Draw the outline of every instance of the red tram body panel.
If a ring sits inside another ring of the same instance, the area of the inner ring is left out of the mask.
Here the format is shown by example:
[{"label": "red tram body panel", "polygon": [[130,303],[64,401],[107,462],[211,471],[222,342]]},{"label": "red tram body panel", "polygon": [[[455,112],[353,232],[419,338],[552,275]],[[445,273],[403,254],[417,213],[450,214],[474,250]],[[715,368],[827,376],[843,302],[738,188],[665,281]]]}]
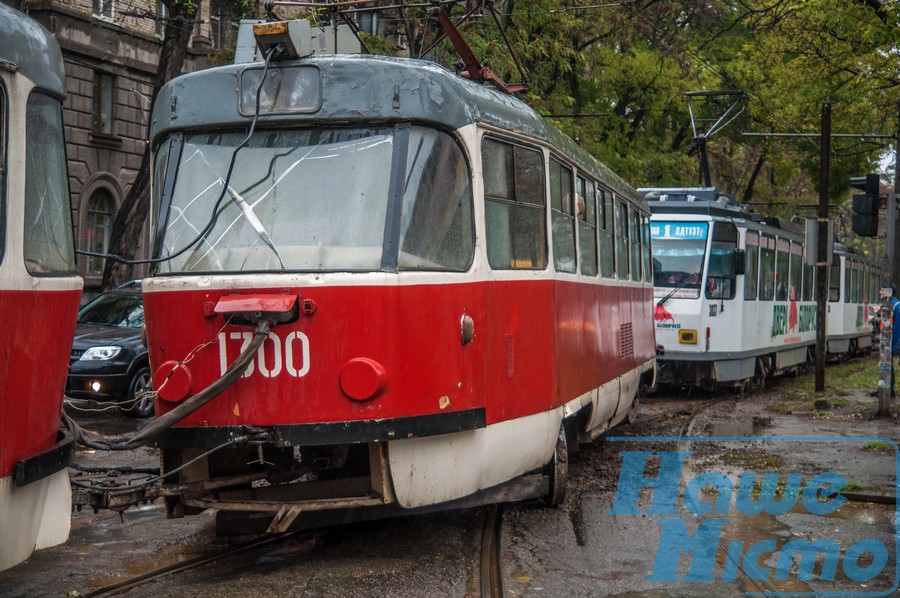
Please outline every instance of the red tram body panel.
[{"label": "red tram body panel", "polygon": [[75,319],[81,297],[81,289],[65,291],[40,291],[0,290],[0,326],[4,331],[4,355],[0,362],[0,423],[0,477],[15,475],[16,463],[43,451],[57,442],[70,350],[60,339],[70,338],[74,335]]},{"label": "red tram body panel", "polygon": [[[298,316],[295,322],[275,327],[242,382],[178,424],[186,426],[270,426],[289,422],[306,423],[374,420],[485,408],[487,425],[555,408],[652,359],[653,339],[649,327],[637,326],[624,350],[617,336],[600,334],[600,329],[619,330],[622,323],[649,321],[648,289],[541,281],[537,282],[465,283],[439,285],[365,286],[240,288],[240,294],[278,293],[315,301],[315,314]],[[252,326],[223,328],[223,319],[204,314],[204,307],[234,293],[231,289],[196,291],[154,291],[150,285],[144,298],[149,337],[155,340],[150,351],[153,368],[191,353],[199,339],[216,340],[188,363],[193,392],[214,382],[237,356]],[[340,390],[341,369],[352,359],[368,358],[384,366],[386,382],[383,392],[368,401],[355,400]],[[460,318],[468,314],[475,323],[475,341],[464,347],[460,342]],[[174,404],[161,400],[158,413],[166,413]]]}]

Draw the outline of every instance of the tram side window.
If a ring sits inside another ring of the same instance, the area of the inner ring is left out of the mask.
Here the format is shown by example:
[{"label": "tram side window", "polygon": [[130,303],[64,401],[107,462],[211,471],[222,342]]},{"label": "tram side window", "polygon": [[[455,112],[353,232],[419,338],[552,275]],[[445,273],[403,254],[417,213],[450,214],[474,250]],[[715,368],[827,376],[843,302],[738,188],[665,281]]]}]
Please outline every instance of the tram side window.
[{"label": "tram side window", "polygon": [[612,194],[608,193],[601,189],[599,193],[600,223],[600,229],[599,233],[600,241],[600,260],[601,276],[605,278],[612,278],[615,274],[614,228],[613,221]]},{"label": "tram side window", "polygon": [[790,257],[788,241],[783,240],[779,240],[777,244],[775,281],[775,299],[778,301],[784,301],[788,299],[789,267],[789,261]]},{"label": "tram side window", "polygon": [[643,268],[643,282],[649,282],[653,280],[652,265],[651,240],[650,219],[647,215],[641,215],[642,236]]},{"label": "tram side window", "polygon": [[759,261],[759,252],[758,237],[755,233],[751,236],[748,232],[747,238],[746,249],[744,284],[744,300],[756,300],[758,287]]},{"label": "tram side window", "polygon": [[851,277],[850,270],[851,262],[848,258],[844,263],[844,302],[850,302],[850,293]]},{"label": "tram side window", "polygon": [[575,219],[572,198],[573,175],[569,168],[557,160],[551,157],[550,164],[550,193],[552,234],[554,257],[554,266],[558,272],[576,272],[575,244]]},{"label": "tram side window", "polygon": [[[587,276],[596,276],[598,272],[597,255],[597,215],[596,192],[594,182],[578,176],[577,181],[577,191],[579,202],[579,254],[581,273]],[[580,207],[583,200],[583,209]]]},{"label": "tram side window", "polygon": [[874,267],[870,266],[868,268],[866,293],[862,300],[865,302],[875,302],[878,295],[876,288],[876,276]]},{"label": "tram side window", "polygon": [[538,151],[485,137],[482,147],[482,161],[484,180],[487,254],[492,269],[544,269],[546,265],[546,230],[545,226],[544,165],[542,154]]},{"label": "tram side window", "polygon": [[74,247],[68,182],[63,139],[62,109],[59,101],[38,93],[33,93],[29,96],[26,108],[26,129],[25,182],[24,257],[27,270],[33,275],[75,273]]},{"label": "tram side window", "polygon": [[618,278],[624,280],[629,279],[629,246],[627,220],[627,208],[623,202],[619,201],[615,201],[615,228],[617,267]]},{"label": "tram side window", "polygon": [[638,281],[642,280],[641,263],[641,239],[640,216],[636,209],[629,207],[630,223],[631,255],[631,271],[633,280]]},{"label": "tram side window", "polygon": [[874,266],[870,266],[869,275],[869,286],[866,295],[863,299],[867,302],[871,302],[873,303],[878,300],[878,289],[876,275],[876,271]]},{"label": "tram side window", "polygon": [[764,235],[761,240],[760,253],[760,289],[759,298],[762,300],[772,300],[775,296],[775,238]]},{"label": "tram side window", "polygon": [[814,267],[804,264],[803,267],[803,280],[802,301],[810,301],[814,300],[814,271],[815,273]]},{"label": "tram side window", "polygon": [[839,259],[835,256],[835,261],[829,269],[828,284],[828,302],[836,302],[840,300],[840,286],[841,268]]},{"label": "tram side window", "polygon": [[803,270],[802,261],[803,248],[799,243],[791,242],[790,265],[790,285],[788,293],[788,299],[792,301],[800,300],[803,282]]},{"label": "tram side window", "polygon": [[707,278],[706,297],[710,299],[733,299],[735,295],[735,252],[737,248],[738,235],[736,226],[729,222],[716,222],[714,226]]},{"label": "tram side window", "polygon": [[859,291],[858,287],[859,277],[858,278],[859,270],[859,266],[858,262],[854,261],[850,264],[850,295],[849,302],[855,303],[859,301]]}]

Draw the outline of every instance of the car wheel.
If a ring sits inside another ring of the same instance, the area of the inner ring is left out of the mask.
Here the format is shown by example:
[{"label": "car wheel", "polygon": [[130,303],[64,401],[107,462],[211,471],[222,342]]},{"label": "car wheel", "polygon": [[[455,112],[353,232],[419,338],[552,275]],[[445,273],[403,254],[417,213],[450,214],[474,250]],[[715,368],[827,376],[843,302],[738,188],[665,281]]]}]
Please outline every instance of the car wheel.
[{"label": "car wheel", "polygon": [[126,415],[132,417],[148,417],[154,415],[154,398],[152,392],[152,382],[149,368],[145,366],[138,369],[132,377],[124,404],[120,408],[121,412]]}]

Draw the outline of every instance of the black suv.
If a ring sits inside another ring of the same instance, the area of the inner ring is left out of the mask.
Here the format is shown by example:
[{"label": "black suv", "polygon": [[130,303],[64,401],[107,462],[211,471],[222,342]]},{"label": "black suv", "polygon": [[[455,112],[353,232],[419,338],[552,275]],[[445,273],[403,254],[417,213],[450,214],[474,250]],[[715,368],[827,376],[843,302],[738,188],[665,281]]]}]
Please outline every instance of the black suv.
[{"label": "black suv", "polygon": [[146,391],[152,390],[147,348],[142,343],[141,336],[144,323],[144,311],[140,281],[135,280],[96,297],[79,311],[71,355],[66,394],[70,397],[105,402],[116,402],[123,413],[135,417],[147,417],[154,413],[153,396]]}]

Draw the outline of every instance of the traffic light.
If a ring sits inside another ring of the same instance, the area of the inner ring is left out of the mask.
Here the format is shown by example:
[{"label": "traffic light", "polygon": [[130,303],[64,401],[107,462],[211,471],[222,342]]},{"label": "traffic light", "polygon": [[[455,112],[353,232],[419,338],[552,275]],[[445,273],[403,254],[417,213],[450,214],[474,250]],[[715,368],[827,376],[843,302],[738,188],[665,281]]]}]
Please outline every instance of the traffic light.
[{"label": "traffic light", "polygon": [[852,201],[853,212],[852,217],[852,229],[857,235],[873,237],[877,236],[879,203],[879,174],[868,174],[864,176],[850,177],[850,185],[865,192],[853,196]]}]

